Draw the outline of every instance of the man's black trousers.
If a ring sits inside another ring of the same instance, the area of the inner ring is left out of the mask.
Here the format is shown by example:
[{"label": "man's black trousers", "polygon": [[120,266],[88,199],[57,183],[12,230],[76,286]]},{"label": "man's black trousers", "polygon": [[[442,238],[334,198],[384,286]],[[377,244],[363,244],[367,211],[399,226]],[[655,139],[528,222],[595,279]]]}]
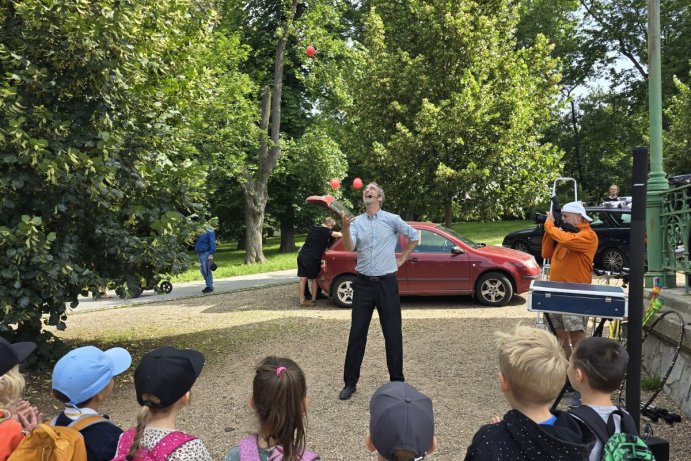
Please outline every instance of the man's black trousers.
[{"label": "man's black trousers", "polygon": [[354,283],[354,297],[353,301],[351,325],[344,369],[344,385],[354,387],[359,379],[361,366],[364,356],[370,322],[376,306],[385,341],[387,365],[391,381],[404,381],[403,368],[402,333],[402,326],[400,300],[397,280],[394,273],[381,277],[372,277],[358,276]]}]

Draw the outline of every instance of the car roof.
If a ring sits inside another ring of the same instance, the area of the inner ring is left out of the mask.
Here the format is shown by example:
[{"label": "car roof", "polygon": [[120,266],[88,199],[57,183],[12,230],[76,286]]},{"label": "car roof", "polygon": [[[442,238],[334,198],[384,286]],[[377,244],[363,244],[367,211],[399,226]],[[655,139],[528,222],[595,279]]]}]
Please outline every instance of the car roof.
[{"label": "car roof", "polygon": [[628,207],[611,207],[600,205],[596,206],[586,206],[585,208],[586,212],[591,211],[608,212],[631,213],[631,209]]}]

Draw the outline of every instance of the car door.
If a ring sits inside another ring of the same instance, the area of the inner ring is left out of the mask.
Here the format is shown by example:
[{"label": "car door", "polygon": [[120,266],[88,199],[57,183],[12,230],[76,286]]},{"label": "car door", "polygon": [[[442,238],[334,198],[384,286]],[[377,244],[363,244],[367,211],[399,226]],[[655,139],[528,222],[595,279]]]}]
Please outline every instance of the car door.
[{"label": "car door", "polygon": [[470,283],[468,257],[465,253],[453,253],[452,250],[457,244],[445,236],[431,229],[418,229],[420,239],[418,244],[410,256],[407,266],[407,276],[408,292],[420,294],[438,294],[467,292],[470,288]]}]

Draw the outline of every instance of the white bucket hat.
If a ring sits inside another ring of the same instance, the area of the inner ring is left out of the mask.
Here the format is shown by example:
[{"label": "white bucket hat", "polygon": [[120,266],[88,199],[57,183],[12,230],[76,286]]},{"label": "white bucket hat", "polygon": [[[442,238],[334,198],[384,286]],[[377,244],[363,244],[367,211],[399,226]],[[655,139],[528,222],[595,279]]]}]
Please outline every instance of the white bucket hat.
[{"label": "white bucket hat", "polygon": [[567,203],[561,208],[561,212],[574,213],[579,214],[585,219],[590,222],[593,220],[587,215],[583,205],[579,200],[575,202],[571,202]]}]

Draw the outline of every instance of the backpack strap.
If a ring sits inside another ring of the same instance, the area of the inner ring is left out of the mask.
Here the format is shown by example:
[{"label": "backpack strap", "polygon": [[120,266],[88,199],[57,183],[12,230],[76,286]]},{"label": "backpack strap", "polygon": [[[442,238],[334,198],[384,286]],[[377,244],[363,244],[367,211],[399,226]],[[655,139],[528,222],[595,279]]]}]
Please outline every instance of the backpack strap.
[{"label": "backpack strap", "polygon": [[73,421],[66,427],[70,427],[80,432],[90,426],[103,422],[112,423],[107,419],[100,415],[84,415]]},{"label": "backpack strap", "polygon": [[257,435],[251,435],[244,438],[240,441],[239,446],[240,461],[260,461],[258,444],[257,443]]},{"label": "backpack strap", "polygon": [[116,453],[113,459],[116,460],[125,460],[126,456],[134,441],[136,433],[136,426],[135,428],[131,428],[121,434],[118,443]]},{"label": "backpack strap", "polygon": [[635,422],[633,418],[629,413],[618,407],[618,409],[611,412],[608,418],[607,425],[608,431],[612,435],[616,430],[613,415],[618,414],[620,417],[620,422],[621,432],[630,434],[634,435],[638,435],[638,431],[636,428]]},{"label": "backpack strap", "polygon": [[189,441],[196,440],[197,438],[180,431],[174,431],[163,437],[150,451],[150,456],[155,460],[160,461],[164,461],[181,446]]},{"label": "backpack strap", "polygon": [[569,411],[569,413],[577,417],[585,423],[592,431],[599,440],[604,443],[609,439],[610,435],[608,430],[608,426],[598,413],[588,405],[582,405]]}]

